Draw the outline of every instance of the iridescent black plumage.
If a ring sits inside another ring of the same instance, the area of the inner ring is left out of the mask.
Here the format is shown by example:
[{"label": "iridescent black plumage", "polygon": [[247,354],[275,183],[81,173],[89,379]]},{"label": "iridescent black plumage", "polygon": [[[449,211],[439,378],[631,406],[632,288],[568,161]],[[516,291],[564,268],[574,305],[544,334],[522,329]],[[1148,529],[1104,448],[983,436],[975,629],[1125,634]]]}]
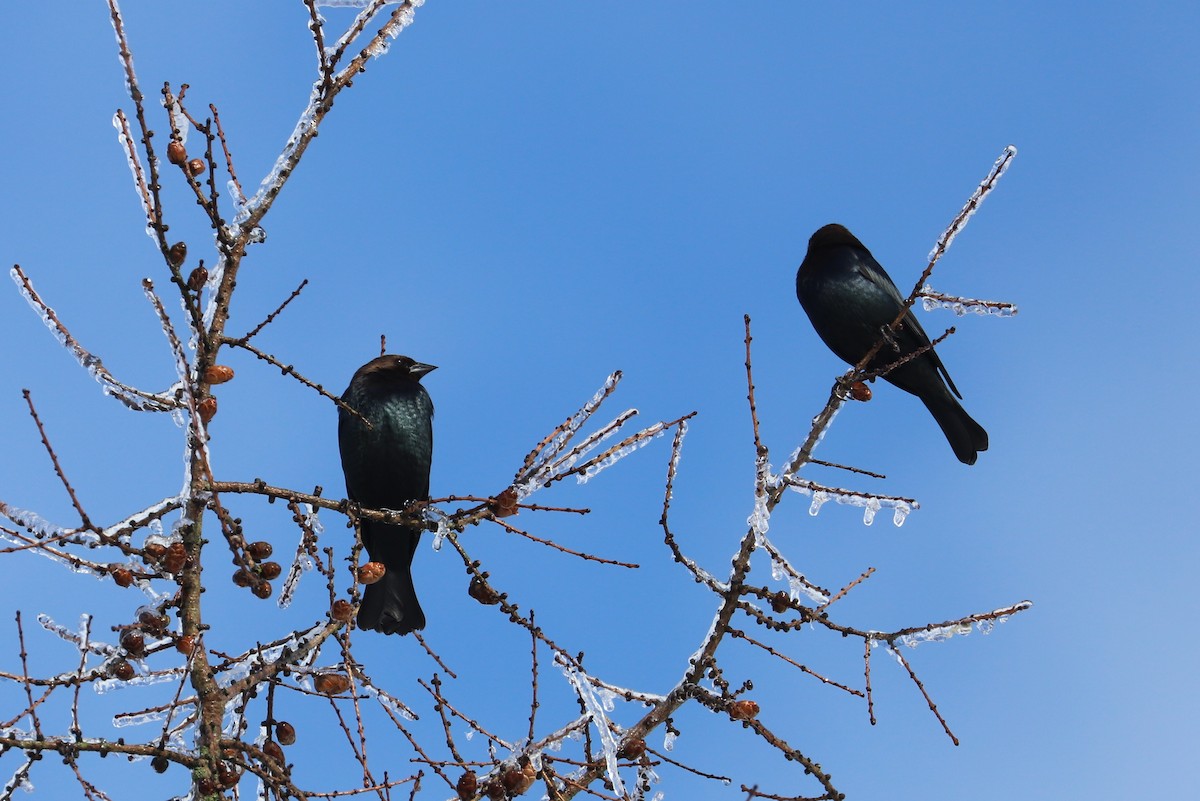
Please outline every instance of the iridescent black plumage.
[{"label": "iridescent black plumage", "polygon": [[[837,356],[854,365],[881,339],[883,329],[898,316],[905,300],[883,268],[864,245],[843,226],[830,223],[814,233],[796,277],[797,296],[818,335]],[[938,355],[932,349],[883,375],[885,380],[921,399],[941,428],[960,462],[974,465],[979,451],[988,449],[987,432],[966,413],[956,398],[962,398]],[[884,344],[867,369],[881,369],[931,342],[910,308],[893,338],[896,346]]]},{"label": "iridescent black plumage", "polygon": [[[432,433],[433,403],[419,380],[435,368],[404,356],[384,355],[360,367],[341,399],[372,424],[368,428],[361,419],[343,409],[339,410],[339,448],[349,498],[365,508],[400,510],[411,501],[428,499],[433,440]],[[357,619],[359,628],[402,634],[425,627],[425,618],[417,598],[411,575],[411,564],[422,528],[362,520],[361,536],[372,561],[381,562],[388,568],[382,580],[365,588]]]}]

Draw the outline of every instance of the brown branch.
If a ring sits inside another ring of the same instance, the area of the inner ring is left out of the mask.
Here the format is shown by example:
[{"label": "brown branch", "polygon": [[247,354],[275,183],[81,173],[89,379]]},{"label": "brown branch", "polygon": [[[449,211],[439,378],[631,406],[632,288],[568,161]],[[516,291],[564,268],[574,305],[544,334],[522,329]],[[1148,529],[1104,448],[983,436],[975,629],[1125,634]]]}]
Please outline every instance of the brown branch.
[{"label": "brown branch", "polygon": [[887,479],[886,475],[877,473],[864,469],[823,460],[811,457],[808,461],[813,464],[839,469],[880,479]]},{"label": "brown branch", "polygon": [[886,375],[891,372],[932,350],[937,345],[956,332],[956,327],[950,327],[941,335],[928,344],[921,346],[906,354],[901,358],[876,369],[868,371],[863,371],[857,380],[872,380],[876,377]]},{"label": "brown branch", "polygon": [[218,111],[215,105],[209,103],[209,107],[216,130],[217,136],[220,142],[224,155],[227,171],[236,191],[238,200],[243,205],[246,199],[240,182],[236,174],[232,156],[228,147],[224,131],[222,127]]},{"label": "brown branch", "polygon": [[36,737],[40,742],[43,738],[40,722],[35,708],[49,695],[49,691],[35,704],[32,694],[32,686],[28,669],[27,652],[25,644],[21,613],[19,609],[16,613],[16,621],[20,648],[19,655],[22,667],[23,684],[28,702],[28,706],[23,714],[28,714],[33,724]]},{"label": "brown branch", "polygon": [[370,428],[372,424],[362,416],[360,412],[347,404],[340,398],[331,394],[321,385],[307,378],[295,370],[293,365],[286,365],[274,357],[249,344],[245,339],[257,332],[257,330],[241,340],[223,337],[221,341],[225,344],[247,350],[260,359],[280,369],[282,374],[293,378],[332,401],[340,408],[356,416]]},{"label": "brown branch", "polygon": [[873,642],[869,639],[864,639],[864,663],[865,689],[868,708],[869,721],[872,725],[876,725],[877,721],[874,713],[873,696],[871,681],[870,659]]},{"label": "brown branch", "polygon": [[[127,39],[122,16],[115,0],[108,0],[111,23],[118,42],[118,54],[124,68],[127,92],[134,105],[135,113],[141,133],[140,141],[146,155],[149,178],[148,182],[138,178],[138,190],[146,210],[148,227],[153,230],[161,252],[165,255],[169,249],[166,238],[157,159],[152,143],[153,132],[149,128],[145,114],[143,94],[139,87],[133,64],[133,57]],[[151,203],[145,204],[145,187],[149,190]],[[128,138],[128,124],[123,122],[123,130]],[[124,114],[119,111],[119,119],[124,120]],[[133,153],[130,139],[129,153]],[[134,156],[134,164],[139,161]],[[137,173],[142,172],[139,165]]]},{"label": "brown branch", "polygon": [[500,518],[492,518],[491,521],[508,531],[562,552],[590,561],[633,569],[639,569],[639,564],[609,559],[578,551],[566,547],[547,539],[542,538],[511,525]]},{"label": "brown branch", "polygon": [[236,342],[244,345],[268,325],[296,298],[297,298],[308,283],[308,279],[304,278],[299,285],[275,310],[268,314],[266,318],[253,329],[240,338]]},{"label": "brown branch", "polygon": [[831,605],[847,595],[849,591],[872,575],[875,571],[875,567],[870,567],[858,577],[842,588],[827,601],[816,608],[815,612],[819,614],[825,611]]},{"label": "brown branch", "polygon": [[80,517],[82,528],[93,531],[97,531],[82,506],[73,488],[65,475],[55,452],[49,441],[43,425],[32,402],[31,393],[28,389],[23,389],[22,393],[39,433],[42,443],[50,458],[55,472],[68,494],[73,506]]},{"label": "brown branch", "polygon": [[515,474],[512,484],[517,485],[527,481],[544,465],[550,462],[570,440],[578,429],[597,411],[604,401],[614,393],[622,377],[622,372],[618,370],[610,374],[602,388],[582,407],[573,415],[555,428],[533,447],[524,459],[522,467]]},{"label": "brown branch", "polygon": [[947,723],[923,685],[907,661],[895,647],[889,646],[890,651],[906,670],[926,701],[929,708],[935,716],[954,745],[958,746],[960,742],[950,729]]},{"label": "brown branch", "polygon": [[136,189],[147,217],[147,225],[153,228],[157,221],[153,207],[154,203],[146,183],[144,170],[134,144],[132,132],[129,127],[128,120],[123,110],[117,109],[116,118],[120,125],[122,143],[125,147],[125,153],[132,170]]},{"label": "brown branch", "polygon": [[819,674],[806,666],[777,651],[769,646],[751,637],[739,629],[730,629],[730,636],[736,639],[742,639],[776,657],[828,685],[833,686],[855,696],[863,697],[863,692],[852,688]]}]

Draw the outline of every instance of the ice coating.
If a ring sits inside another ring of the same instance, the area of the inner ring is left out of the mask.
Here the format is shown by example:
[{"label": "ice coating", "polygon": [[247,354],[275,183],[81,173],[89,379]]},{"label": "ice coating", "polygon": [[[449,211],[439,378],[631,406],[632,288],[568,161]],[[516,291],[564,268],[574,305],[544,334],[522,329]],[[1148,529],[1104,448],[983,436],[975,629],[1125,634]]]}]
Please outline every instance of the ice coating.
[{"label": "ice coating", "polygon": [[998,181],[1006,172],[1017,152],[1017,147],[1008,145],[994,163],[988,175],[980,184],[956,217],[940,237],[928,256],[929,262],[936,262],[966,225],[970,218],[977,212],[979,207]]},{"label": "ice coating", "polygon": [[606,763],[608,776],[615,794],[619,797],[624,795],[624,786],[618,771],[618,742],[605,712],[613,710],[612,693],[594,688],[586,675],[560,658],[556,658],[556,663],[576,692],[593,724],[600,741]]},{"label": "ice coating", "polygon": [[[125,155],[138,196],[139,202],[148,219],[152,219],[152,211],[146,204],[146,196],[143,192],[144,183],[140,164],[136,159],[136,150],[127,133],[127,123],[122,112],[118,112],[113,116],[112,123],[118,134],[118,138],[122,151]],[[156,239],[157,234],[152,225],[147,225],[146,232],[152,239]]]},{"label": "ice coating", "polygon": [[583,484],[602,471],[613,465],[621,459],[647,445],[653,439],[661,437],[664,432],[664,425],[660,422],[649,427],[641,432],[647,435],[636,441],[620,448],[594,464],[588,466],[585,471],[577,475],[577,483]]},{"label": "ice coating", "polygon": [[920,505],[909,499],[890,497],[836,488],[822,487],[810,481],[792,478],[786,482],[792,490],[812,498],[809,514],[816,517],[821,507],[831,499],[840,504],[864,508],[864,525],[871,525],[879,509],[893,509],[892,522],[897,527],[902,526],[908,514]]},{"label": "ice coating", "polygon": [[104,394],[115,397],[131,409],[142,411],[168,411],[179,407],[178,400],[166,393],[153,394],[139,391],[118,382],[104,366],[100,359],[86,350],[71,336],[60,322],[54,310],[39,297],[20,268],[15,266],[8,271],[20,293],[62,346],[67,349],[101,386]]},{"label": "ice coating", "polygon": [[925,311],[934,311],[940,309],[947,309],[951,311],[957,316],[964,316],[969,313],[987,316],[994,316],[1002,318],[1010,318],[1018,314],[1018,308],[1015,304],[998,301],[991,301],[956,297],[937,292],[927,282],[922,288],[919,294],[921,299],[922,307]]}]

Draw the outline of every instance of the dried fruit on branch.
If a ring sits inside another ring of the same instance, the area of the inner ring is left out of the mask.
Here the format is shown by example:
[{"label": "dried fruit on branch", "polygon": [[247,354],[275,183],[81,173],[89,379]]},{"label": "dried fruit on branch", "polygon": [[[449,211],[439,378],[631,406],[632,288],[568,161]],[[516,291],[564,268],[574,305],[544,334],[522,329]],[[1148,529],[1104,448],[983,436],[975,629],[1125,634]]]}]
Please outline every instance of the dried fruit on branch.
[{"label": "dried fruit on branch", "polygon": [[167,549],[163,557],[162,562],[164,568],[167,572],[175,574],[179,573],[183,568],[187,559],[187,550],[182,542],[177,541],[170,544]]},{"label": "dried fruit on branch", "polygon": [[749,700],[740,700],[731,704],[729,708],[729,714],[732,719],[737,720],[751,720],[757,717],[759,710],[759,706],[756,702]]},{"label": "dried fruit on branch", "polygon": [[291,745],[295,743],[296,737],[296,732],[294,726],[288,722],[284,721],[280,721],[275,724],[275,734],[279,743],[283,745]]},{"label": "dried fruit on branch", "polygon": [[349,677],[344,674],[338,673],[319,673],[314,676],[314,685],[317,692],[329,695],[335,695],[345,692],[350,688],[351,684]]},{"label": "dried fruit on branch", "polygon": [[170,163],[180,167],[188,162],[186,149],[182,142],[176,141],[171,141],[167,147],[167,156]]},{"label": "dried fruit on branch", "polygon": [[107,668],[108,675],[123,681],[127,681],[131,679],[135,676],[135,671],[132,665],[127,661],[123,659],[117,659],[110,663]]},{"label": "dried fruit on branch", "polygon": [[261,561],[266,559],[271,556],[273,552],[273,548],[269,542],[263,541],[255,541],[246,546],[247,553],[256,561]]},{"label": "dried fruit on branch", "polygon": [[501,599],[500,594],[484,579],[478,576],[474,576],[471,581],[468,590],[468,594],[482,604],[487,605],[494,605],[499,603]]},{"label": "dried fruit on branch", "polygon": [[208,279],[208,272],[204,267],[200,266],[190,272],[187,282],[188,287],[192,292],[197,292],[204,286]]},{"label": "dried fruit on branch", "polygon": [[358,582],[365,585],[370,585],[376,583],[381,580],[386,572],[386,567],[383,563],[371,561],[365,564],[358,569]]},{"label": "dried fruit on branch", "polygon": [[285,764],[285,760],[284,753],[279,744],[272,740],[268,740],[263,743],[262,749],[263,753],[280,764]]},{"label": "dried fruit on branch", "polygon": [[473,771],[467,769],[458,780],[456,784],[456,792],[461,801],[468,801],[476,797],[478,786],[477,774]]},{"label": "dried fruit on branch", "polygon": [[210,422],[217,412],[218,403],[215,397],[210,396],[202,399],[197,406],[197,412],[202,422],[206,424]]},{"label": "dried fruit on branch", "polygon": [[493,514],[497,517],[503,517],[515,515],[519,513],[518,502],[518,497],[516,491],[510,487],[491,500],[489,507]]},{"label": "dried fruit on branch", "polygon": [[645,753],[646,747],[644,739],[638,738],[634,738],[621,745],[617,753],[618,757],[625,759],[634,760],[638,759]]},{"label": "dried fruit on branch", "polygon": [[140,631],[132,630],[127,630],[121,635],[120,644],[130,656],[137,658],[145,655],[145,645],[144,636]]},{"label": "dried fruit on branch", "polygon": [[344,599],[338,599],[332,605],[330,614],[333,619],[343,622],[349,621],[353,613],[353,605],[348,601]]},{"label": "dried fruit on branch", "polygon": [[211,365],[205,370],[204,377],[204,381],[211,385],[221,384],[230,381],[234,376],[234,370],[226,365]]},{"label": "dried fruit on branch", "polygon": [[133,579],[132,572],[128,569],[124,567],[113,566],[110,570],[113,579],[116,584],[121,587],[127,587],[131,586]]}]

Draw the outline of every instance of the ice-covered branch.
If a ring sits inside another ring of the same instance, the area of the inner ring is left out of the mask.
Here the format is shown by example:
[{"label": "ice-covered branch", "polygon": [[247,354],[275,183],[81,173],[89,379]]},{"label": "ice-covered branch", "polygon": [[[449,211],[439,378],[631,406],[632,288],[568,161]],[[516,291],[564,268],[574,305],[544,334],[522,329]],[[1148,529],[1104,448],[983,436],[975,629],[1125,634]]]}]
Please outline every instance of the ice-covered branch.
[{"label": "ice-covered branch", "polygon": [[991,633],[996,624],[1004,624],[1011,616],[1032,608],[1033,604],[1029,601],[1023,601],[1018,603],[989,612],[972,614],[956,620],[901,630],[872,637],[876,640],[881,640],[911,648],[927,642],[938,642],[969,634],[973,629],[985,634]]},{"label": "ice-covered branch", "polygon": [[575,666],[556,659],[555,663],[560,669],[578,696],[588,718],[590,719],[600,740],[607,775],[614,792],[619,796],[624,795],[624,785],[618,769],[618,743],[608,719],[608,713],[614,709],[611,693],[600,690],[589,681],[587,675]]},{"label": "ice-covered branch", "polygon": [[1017,305],[1001,301],[992,301],[967,298],[944,294],[934,290],[926,283],[919,293],[924,311],[933,311],[939,309],[948,309],[958,316],[963,316],[969,313],[994,316],[1005,318],[1015,316],[1018,312]]},{"label": "ice-covered branch", "polygon": [[161,393],[148,393],[129,386],[115,379],[99,358],[91,354],[71,335],[54,310],[38,294],[29,279],[19,265],[15,265],[10,271],[10,276],[21,294],[57,339],[93,377],[102,387],[105,394],[114,397],[130,408],[139,411],[171,411],[181,408],[183,404],[172,390]]},{"label": "ice-covered branch", "polygon": [[784,482],[788,487],[801,494],[811,496],[810,515],[816,516],[823,504],[830,500],[834,500],[838,503],[858,507],[864,510],[864,525],[872,525],[876,512],[885,508],[893,510],[893,524],[898,527],[902,526],[908,514],[912,511],[919,508],[919,504],[915,499],[897,496],[890,496],[825,486],[809,480],[792,476],[784,478]]},{"label": "ice-covered branch", "polygon": [[[315,81],[308,101],[273,167],[262,180],[258,189],[238,210],[233,220],[233,236],[240,241],[248,242],[259,224],[317,132],[319,125],[332,107],[335,96],[365,69],[367,61],[386,52],[386,40],[395,38],[413,21],[415,8],[423,4],[423,0],[404,0],[358,55],[352,59],[335,75],[328,75],[336,63],[335,57],[324,61],[325,68]],[[386,3],[378,0],[367,3],[347,34],[361,29]],[[357,32],[350,39],[341,41],[337,55],[357,37]]]},{"label": "ice-covered branch", "polygon": [[112,125],[117,130],[120,143],[128,161],[137,194],[147,219],[147,233],[153,238],[158,237],[154,226],[157,221],[152,205],[153,201],[146,183],[144,172],[136,147],[133,141],[127,118],[123,111],[119,110],[114,115]]},{"label": "ice-covered branch", "polygon": [[618,370],[609,375],[604,384],[582,408],[553,430],[535,446],[527,455],[522,466],[514,476],[513,484],[518,485],[526,482],[547,464],[553,461],[574,435],[607,398],[614,393],[622,377],[622,373]]},{"label": "ice-covered branch", "polygon": [[693,412],[671,421],[661,421],[636,432],[592,458],[581,461],[601,443],[608,439],[638,413],[636,409],[627,410],[568,450],[564,450],[581,427],[615,389],[621,375],[619,371],[610,375],[605,384],[581,410],[558,426],[528,454],[521,469],[517,471],[512,488],[516,502],[523,501],[539,489],[572,475],[576,476],[579,483],[585,483],[593,477],[670,429],[682,425],[697,413]]},{"label": "ice-covered branch", "polygon": [[985,199],[1008,169],[1017,152],[1015,145],[1008,145],[994,163],[992,168],[942,234],[929,254],[929,265],[914,289],[915,294],[925,282],[934,265],[951,245],[954,239],[963,229]]}]

